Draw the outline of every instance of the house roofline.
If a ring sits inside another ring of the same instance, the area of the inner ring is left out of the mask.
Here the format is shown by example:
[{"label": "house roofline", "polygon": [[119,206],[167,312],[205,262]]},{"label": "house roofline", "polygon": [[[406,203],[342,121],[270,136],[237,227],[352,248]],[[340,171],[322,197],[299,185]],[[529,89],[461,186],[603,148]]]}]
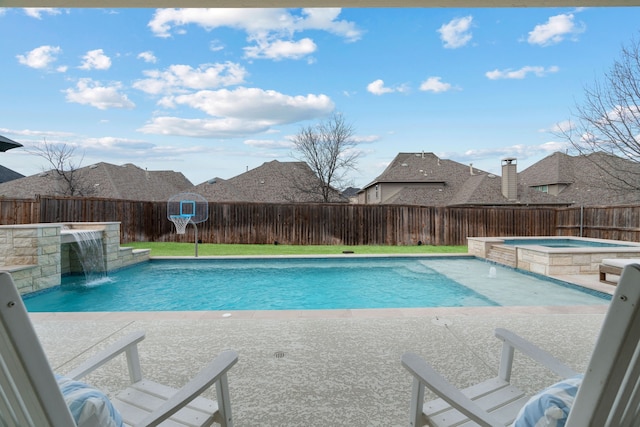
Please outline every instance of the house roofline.
[{"label": "house roofline", "polygon": [[398,183],[402,184],[421,183],[427,183],[446,184],[447,181],[443,180],[410,180],[412,181],[404,180],[379,180],[381,181],[376,180],[366,185],[358,191],[358,193],[363,192],[368,188],[376,184],[391,184]]}]

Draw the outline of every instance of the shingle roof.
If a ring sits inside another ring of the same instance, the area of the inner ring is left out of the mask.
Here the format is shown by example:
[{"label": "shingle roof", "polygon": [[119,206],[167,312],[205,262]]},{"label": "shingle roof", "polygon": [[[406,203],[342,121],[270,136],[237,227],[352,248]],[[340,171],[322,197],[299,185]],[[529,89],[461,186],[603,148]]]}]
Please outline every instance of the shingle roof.
[{"label": "shingle roof", "polygon": [[342,195],[345,197],[355,197],[360,190],[359,188],[351,187],[347,187],[342,191]]},{"label": "shingle roof", "polygon": [[[587,155],[571,156],[561,152],[556,152],[524,170],[519,175],[520,184],[529,187],[544,185],[565,184],[566,188],[558,196],[576,205],[592,206],[637,203],[640,199],[638,188],[640,181],[640,163],[601,152],[592,153]],[[617,178],[630,183],[630,185],[623,185]]]},{"label": "shingle roof", "polygon": [[[517,200],[509,200],[502,195],[502,179],[484,171],[449,160],[440,159],[432,153],[399,153],[381,175],[364,188],[377,184],[406,184],[406,186],[384,202],[390,204],[408,204],[430,206],[493,205],[512,205],[517,204],[540,205],[582,205],[586,206],[613,205],[636,203],[640,200],[640,193],[637,189],[640,181],[640,163],[603,153],[592,153],[588,155],[573,156],[558,151],[518,174]],[[557,196],[538,191],[535,187],[557,185],[564,188]],[[615,176],[630,184],[625,187],[611,177]]]},{"label": "shingle roof", "polygon": [[548,156],[519,173],[520,180],[528,186],[537,186],[555,184],[569,184],[574,182],[575,178],[573,170],[573,166],[572,157],[560,152],[556,152]]},{"label": "shingle roof", "polygon": [[[168,200],[172,195],[192,189],[193,185],[182,173],[170,171],[148,171],[130,163],[120,166],[101,162],[96,164],[84,167],[75,171],[80,188],[80,195],[119,199],[150,201],[161,201]],[[24,198],[32,198],[39,195],[70,195],[65,191],[68,187],[61,183],[55,170],[45,172],[14,180],[7,183],[0,184],[0,195],[5,197]]]},{"label": "shingle roof", "polygon": [[471,174],[488,173],[481,170],[454,161],[438,158],[434,153],[399,153],[389,166],[384,170],[382,174],[375,179],[373,183],[412,182],[464,182]]},{"label": "shingle roof", "polygon": [[[319,192],[320,184],[318,179],[306,163],[302,162],[281,162],[274,160],[227,180],[216,178],[197,185],[194,189],[196,193],[200,194],[208,200],[222,202],[252,202],[275,203],[310,202],[322,202],[322,198]],[[344,201],[336,194],[332,201]]]},{"label": "shingle roof", "polygon": [[438,158],[434,153],[399,153],[383,173],[370,184],[364,188],[377,184],[408,184],[383,203],[390,204],[398,204],[432,206],[491,205],[535,204],[552,205],[568,205],[567,201],[526,187],[518,184],[518,195],[516,200],[508,200],[502,193],[502,181],[500,177],[473,167],[449,160]]}]

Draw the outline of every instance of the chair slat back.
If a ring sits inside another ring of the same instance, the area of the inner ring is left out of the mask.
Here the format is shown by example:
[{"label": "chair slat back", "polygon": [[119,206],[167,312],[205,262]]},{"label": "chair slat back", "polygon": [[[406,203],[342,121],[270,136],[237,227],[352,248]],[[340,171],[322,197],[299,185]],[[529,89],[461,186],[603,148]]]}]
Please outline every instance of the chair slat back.
[{"label": "chair slat back", "polygon": [[12,425],[24,427],[74,427],[75,423],[60,391],[48,361],[39,341],[21,297],[17,290],[10,273],[0,271],[0,425]]},{"label": "chair slat back", "polygon": [[584,427],[637,426],[640,379],[640,265],[632,264],[625,267],[619,281],[603,324],[582,383],[567,421],[566,427]]}]

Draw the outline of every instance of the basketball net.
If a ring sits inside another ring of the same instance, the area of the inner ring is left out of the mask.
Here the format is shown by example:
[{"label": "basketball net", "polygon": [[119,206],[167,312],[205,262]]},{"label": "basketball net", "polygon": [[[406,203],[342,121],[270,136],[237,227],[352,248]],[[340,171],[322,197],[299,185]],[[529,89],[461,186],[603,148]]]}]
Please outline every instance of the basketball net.
[{"label": "basketball net", "polygon": [[191,221],[191,216],[173,215],[169,218],[174,224],[176,228],[176,233],[179,234],[185,234],[187,224]]}]

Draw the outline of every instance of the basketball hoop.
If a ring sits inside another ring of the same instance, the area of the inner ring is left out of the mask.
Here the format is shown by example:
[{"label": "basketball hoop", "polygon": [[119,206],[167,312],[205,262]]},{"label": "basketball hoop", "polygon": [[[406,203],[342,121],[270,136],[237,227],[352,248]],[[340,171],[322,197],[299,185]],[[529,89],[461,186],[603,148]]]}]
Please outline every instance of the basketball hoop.
[{"label": "basketball hoop", "polygon": [[176,233],[184,235],[186,231],[186,227],[190,222],[194,227],[195,241],[195,256],[198,257],[198,228],[197,224],[204,222],[208,219],[208,202],[205,198],[198,194],[192,193],[180,193],[171,197],[167,203],[167,218],[174,223],[176,229]]},{"label": "basketball hoop", "polygon": [[181,215],[171,215],[169,218],[174,224],[176,228],[176,233],[179,234],[185,234],[187,225],[191,220],[191,216]]}]

